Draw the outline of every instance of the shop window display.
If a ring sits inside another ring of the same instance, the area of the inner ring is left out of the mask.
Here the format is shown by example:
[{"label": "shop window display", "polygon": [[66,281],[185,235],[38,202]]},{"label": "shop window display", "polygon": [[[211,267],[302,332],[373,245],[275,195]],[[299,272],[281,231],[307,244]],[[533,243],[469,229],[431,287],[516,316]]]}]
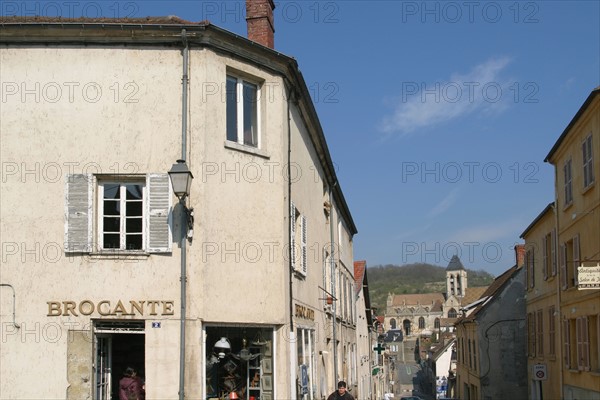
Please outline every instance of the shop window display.
[{"label": "shop window display", "polygon": [[250,400],[272,400],[272,381],[274,383],[272,365],[273,360],[272,347],[272,330],[267,328],[256,328],[206,327],[206,387],[207,399]]}]

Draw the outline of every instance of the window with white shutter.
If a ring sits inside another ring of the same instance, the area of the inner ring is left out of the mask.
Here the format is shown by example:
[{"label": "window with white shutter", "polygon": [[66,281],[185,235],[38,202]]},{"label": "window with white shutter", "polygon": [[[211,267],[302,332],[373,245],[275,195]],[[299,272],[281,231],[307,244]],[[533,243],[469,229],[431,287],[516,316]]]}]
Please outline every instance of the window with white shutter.
[{"label": "window with white shutter", "polygon": [[[65,252],[92,252],[99,251],[108,253],[121,252],[137,252],[160,253],[172,251],[172,239],[170,221],[172,192],[168,174],[149,174],[145,176],[133,176],[129,177],[102,175],[71,175],[67,176],[66,196]],[[98,215],[93,219],[94,209]]]},{"label": "window with white shutter", "polygon": [[302,271],[304,275],[307,275],[308,264],[307,243],[307,219],[303,214],[301,217],[301,255]]},{"label": "window with white shutter", "polygon": [[293,203],[290,203],[290,256],[291,268],[296,269],[296,223],[297,210]]},{"label": "window with white shutter", "polygon": [[66,253],[86,253],[92,251],[92,221],[93,211],[92,207],[93,179],[93,175],[89,174],[73,174],[67,176],[65,188],[65,239],[64,248]]},{"label": "window with white shutter", "polygon": [[146,183],[148,195],[147,208],[147,239],[147,251],[153,253],[168,252],[172,251],[171,213],[172,189],[168,174],[149,174],[146,179]]},{"label": "window with white shutter", "polygon": [[301,214],[292,202],[290,209],[290,232],[291,264],[294,271],[302,276],[306,276],[308,271],[307,220],[305,216]]}]

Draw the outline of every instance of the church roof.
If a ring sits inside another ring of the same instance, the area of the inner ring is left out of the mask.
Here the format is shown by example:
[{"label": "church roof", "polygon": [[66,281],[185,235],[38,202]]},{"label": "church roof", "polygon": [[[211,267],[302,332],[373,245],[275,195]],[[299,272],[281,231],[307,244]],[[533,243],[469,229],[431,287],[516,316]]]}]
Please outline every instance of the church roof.
[{"label": "church roof", "polygon": [[446,269],[446,271],[466,270],[465,269],[457,255],[454,255],[451,259]]},{"label": "church roof", "polygon": [[433,305],[438,302],[441,304],[445,301],[444,297],[442,293],[425,293],[421,294],[413,294],[393,295],[392,306],[417,305]]}]

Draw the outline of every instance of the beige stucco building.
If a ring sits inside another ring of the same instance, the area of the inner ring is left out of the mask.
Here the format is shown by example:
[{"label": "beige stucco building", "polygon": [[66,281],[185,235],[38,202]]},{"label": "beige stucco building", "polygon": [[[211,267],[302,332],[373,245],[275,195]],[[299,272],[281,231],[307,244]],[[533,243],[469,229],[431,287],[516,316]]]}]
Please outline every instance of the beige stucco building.
[{"label": "beige stucco building", "polygon": [[[232,397],[232,392],[245,399],[320,399],[330,393],[337,379],[345,379],[355,395],[368,390],[356,371],[366,350],[357,347],[357,324],[363,324],[364,300],[355,290],[352,240],[357,231],[338,182],[319,121],[296,61],[266,46],[227,32],[208,23],[193,23],[171,17],[134,20],[66,20],[5,18],[0,25],[0,52],[2,99],[0,114],[2,189],[0,201],[2,246],[0,314],[1,332],[0,399],[116,399],[120,375],[126,366],[134,366],[145,379],[147,399],[199,399]],[[184,209],[175,196],[167,173],[177,159],[183,159],[194,176]],[[272,14],[267,7],[254,28],[272,38]]]}]

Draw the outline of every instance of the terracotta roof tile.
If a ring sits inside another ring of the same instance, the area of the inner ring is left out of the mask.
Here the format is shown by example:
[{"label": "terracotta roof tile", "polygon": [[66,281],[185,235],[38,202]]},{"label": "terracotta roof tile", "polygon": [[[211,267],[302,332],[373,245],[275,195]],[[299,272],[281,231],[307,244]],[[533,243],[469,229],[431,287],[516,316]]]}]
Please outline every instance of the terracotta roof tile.
[{"label": "terracotta roof tile", "polygon": [[366,266],[366,261],[362,260],[360,261],[355,261],[354,264],[354,269],[355,289],[355,293],[358,294],[362,288],[364,277]]},{"label": "terracotta roof tile", "polygon": [[139,18],[107,18],[103,17],[97,18],[89,18],[85,17],[77,18],[50,17],[36,16],[2,16],[0,19],[0,24],[42,23],[63,24],[120,24],[143,25],[196,25],[201,26],[210,25],[209,21],[192,22],[180,18],[176,16],[151,16]]}]

